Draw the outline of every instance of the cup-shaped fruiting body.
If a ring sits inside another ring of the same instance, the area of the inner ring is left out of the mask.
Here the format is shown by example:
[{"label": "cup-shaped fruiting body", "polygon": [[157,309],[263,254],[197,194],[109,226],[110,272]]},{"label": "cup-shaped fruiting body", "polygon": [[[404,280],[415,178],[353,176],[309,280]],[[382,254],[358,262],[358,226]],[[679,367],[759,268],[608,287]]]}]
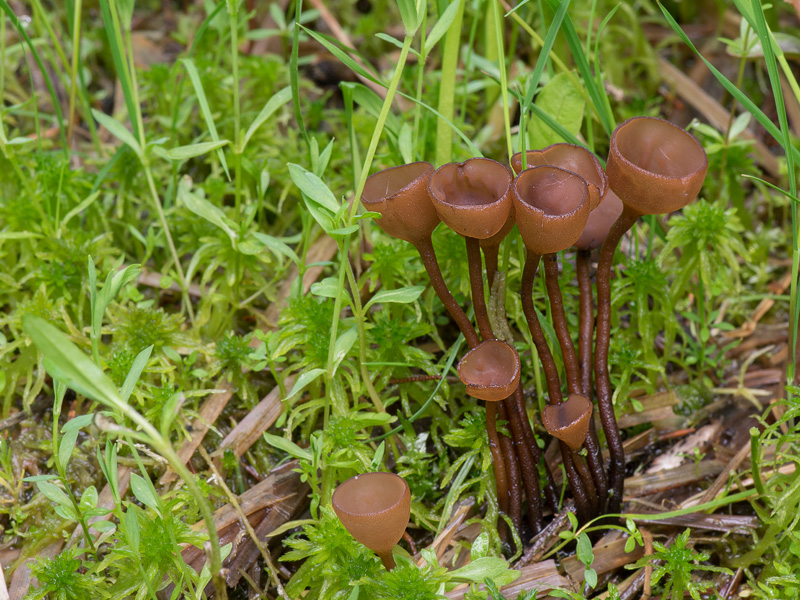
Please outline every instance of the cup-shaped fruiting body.
[{"label": "cup-shaped fruiting body", "polygon": [[[590,210],[594,210],[602,201],[608,189],[607,178],[597,157],[587,149],[581,146],[564,143],[552,145],[540,150],[530,150],[526,152],[527,169],[538,166],[555,166],[577,174],[583,178],[588,184]],[[517,153],[511,157],[511,166],[518,175],[522,170],[522,153]]]},{"label": "cup-shaped fruiting body", "polygon": [[517,351],[507,343],[501,340],[491,339],[484,341],[467,353],[460,361],[457,368],[459,377],[466,386],[468,394],[476,398],[486,401],[500,401],[510,396],[518,386],[520,379],[520,360]]},{"label": "cup-shaped fruiting body", "polygon": [[502,242],[514,226],[515,222],[515,217],[512,203],[512,210],[510,211],[506,221],[497,233],[488,238],[479,240],[481,248],[499,247]]},{"label": "cup-shaped fruiting body", "polygon": [[628,208],[639,214],[664,214],[680,209],[696,197],[700,190],[708,168],[707,156],[699,142],[689,133],[665,120],[651,117],[634,117],[619,125],[612,134],[606,172],[610,186]]},{"label": "cup-shaped fruiting body", "polygon": [[542,255],[558,252],[572,246],[580,236],[585,227],[589,213],[588,186],[585,180],[577,174],[557,167],[547,166],[539,166],[524,171],[516,178],[513,188],[513,198],[516,221],[525,246],[531,252]]},{"label": "cup-shaped fruiting body", "polygon": [[461,163],[449,163],[442,166],[431,175],[428,185],[431,199],[440,218],[449,227],[463,236],[481,239],[486,239],[495,235],[507,224],[512,206],[510,195],[512,176],[509,169],[497,161],[484,158],[473,158]]},{"label": "cup-shaped fruiting body", "polygon": [[370,176],[367,180],[362,195],[362,202],[367,209],[381,213],[381,219],[377,220],[378,226],[391,236],[416,244],[422,240],[428,239],[440,221],[428,194],[428,179],[434,168],[429,162],[421,161],[385,169]]},{"label": "cup-shaped fruiting body", "polygon": [[601,204],[590,213],[584,230],[580,237],[574,246],[580,250],[592,250],[601,246],[606,238],[612,226],[622,213],[623,207],[623,203],[613,191],[609,190]]},{"label": "cup-shaped fruiting body", "polygon": [[392,473],[376,472],[352,477],[337,487],[332,496],[332,505],[341,522],[355,539],[378,554],[388,569],[395,566],[390,552],[403,536],[410,516],[410,490],[404,479]]},{"label": "cup-shaped fruiting body", "polygon": [[569,448],[576,452],[580,448],[586,438],[592,413],[592,403],[582,395],[572,394],[564,402],[557,404],[549,404],[545,406],[542,415],[543,424],[548,432],[558,439],[566,443]]}]

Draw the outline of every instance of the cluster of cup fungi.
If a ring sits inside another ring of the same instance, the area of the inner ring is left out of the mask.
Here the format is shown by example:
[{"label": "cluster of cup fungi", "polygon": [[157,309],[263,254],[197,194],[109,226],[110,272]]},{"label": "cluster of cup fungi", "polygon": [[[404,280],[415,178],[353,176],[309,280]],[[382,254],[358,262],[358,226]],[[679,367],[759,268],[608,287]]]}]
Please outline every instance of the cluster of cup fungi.
[{"label": "cluster of cup fungi", "polygon": [[[698,195],[708,167],[706,154],[696,139],[679,127],[659,118],[635,117],[620,124],[612,134],[605,172],[594,155],[581,146],[559,144],[513,156],[510,169],[495,160],[476,158],[435,168],[423,161],[382,170],[369,178],[361,200],[366,208],[381,214],[378,224],[388,235],[411,242],[418,250],[433,288],[470,346],[456,369],[469,395],[486,402],[486,425],[499,507],[519,532],[523,527],[523,493],[527,503],[527,522],[534,535],[543,529],[547,502],[554,513],[559,505],[552,475],[544,462],[541,470],[547,477],[540,482],[541,452],[531,427],[520,382],[520,359],[515,347],[496,337],[489,319],[484,289],[484,272],[490,289],[497,273],[499,245],[516,223],[527,252],[520,289],[523,311],[545,375],[548,400],[540,419],[547,433],[558,440],[566,478],[575,503],[576,516],[582,522],[620,510],[625,472],[625,459],[621,435],[615,418],[608,364],[611,322],[610,281],[613,256],[622,237],[641,216],[670,213],[683,207]],[[409,518],[410,496],[408,487],[400,477],[385,472],[354,476],[337,488],[332,499],[334,510],[354,537],[377,553],[388,569],[394,566],[391,549],[401,539]],[[431,234],[441,221],[465,238],[472,300],[478,332],[446,286],[431,241]],[[577,350],[569,330],[559,282],[558,253],[575,247],[579,302]],[[551,319],[563,360],[567,393],[564,399],[559,372],[533,304],[533,285],[542,261]],[[592,414],[596,404],[610,458],[606,466]],[[595,319],[591,278],[591,252],[600,247],[596,270],[597,310]],[[497,434],[496,416],[508,422],[511,438]]]}]

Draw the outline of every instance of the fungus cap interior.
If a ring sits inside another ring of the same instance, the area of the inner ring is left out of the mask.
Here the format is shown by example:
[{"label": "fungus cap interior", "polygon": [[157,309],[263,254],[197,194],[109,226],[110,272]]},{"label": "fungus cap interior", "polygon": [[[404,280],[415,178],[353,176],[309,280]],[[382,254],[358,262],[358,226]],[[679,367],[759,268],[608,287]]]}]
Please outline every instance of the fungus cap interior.
[{"label": "fungus cap interior", "polygon": [[622,158],[639,168],[663,177],[683,178],[693,175],[706,164],[706,157],[701,147],[695,139],[681,128],[660,119],[641,117],[632,119],[620,127],[615,136],[616,146]]},{"label": "fungus cap interior", "polygon": [[369,204],[390,198],[410,185],[432,168],[429,163],[421,161],[383,170],[369,177],[365,185],[362,195],[362,202]]},{"label": "fungus cap interior", "polygon": [[524,171],[519,177],[517,183],[517,192],[520,200],[529,206],[551,216],[558,216],[567,215],[577,210],[585,200],[587,192],[587,184],[585,180],[576,174],[557,167],[541,166]]},{"label": "fungus cap interior", "polygon": [[376,516],[400,505],[408,489],[406,482],[400,477],[392,473],[377,472],[354,476],[340,485],[333,494],[332,502],[337,510],[356,516]]},{"label": "fungus cap interior", "polygon": [[512,181],[509,171],[501,164],[491,159],[470,159],[463,163],[451,163],[443,166],[431,176],[430,185],[431,192],[441,202],[455,206],[485,206],[499,201],[506,193]]},{"label": "fungus cap interior", "polygon": [[510,385],[518,376],[520,367],[518,356],[515,350],[506,343],[499,340],[487,340],[466,354],[460,363],[458,369],[459,375],[465,384],[481,387],[504,387]]},{"label": "fungus cap interior", "polygon": [[592,184],[602,191],[606,186],[601,166],[594,156],[587,150],[579,146],[568,144],[556,144],[539,151],[527,151],[527,167],[542,166],[555,166],[575,173],[582,177],[587,183]]}]

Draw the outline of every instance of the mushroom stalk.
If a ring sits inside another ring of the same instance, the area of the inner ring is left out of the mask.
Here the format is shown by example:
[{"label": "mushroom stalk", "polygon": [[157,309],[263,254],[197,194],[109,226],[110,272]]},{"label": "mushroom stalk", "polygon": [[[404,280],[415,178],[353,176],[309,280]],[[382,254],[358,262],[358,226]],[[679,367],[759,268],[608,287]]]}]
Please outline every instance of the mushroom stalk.
[{"label": "mushroom stalk", "polygon": [[577,354],[568,329],[559,280],[557,255],[555,253],[543,256],[546,287],[550,303],[552,320],[562,353],[566,373],[567,387],[570,394],[582,394]]},{"label": "mushroom stalk", "polygon": [[[576,266],[580,297],[579,326],[579,347],[578,351],[582,390],[585,397],[591,400],[592,394],[592,341],[594,326],[594,316],[590,272],[590,250],[580,249],[577,251]],[[601,512],[605,511],[608,492],[608,481],[596,432],[594,419],[591,419],[590,425],[585,444],[588,453],[587,460],[593,475]]]},{"label": "mushroom stalk", "polygon": [[609,501],[609,512],[618,513],[621,505],[625,473],[625,460],[622,440],[615,416],[614,411],[608,362],[611,322],[610,276],[614,253],[623,235],[629,230],[641,214],[625,205],[621,215],[612,227],[602,247],[597,270],[597,297],[598,307],[595,358],[595,372],[598,407],[610,454],[609,485],[612,495]]},{"label": "mushroom stalk", "polygon": [[473,348],[478,345],[479,340],[472,324],[462,309],[455,300],[443,279],[433,247],[431,238],[416,242],[416,246],[435,292],[442,302],[463,335],[469,347]]},{"label": "mushroom stalk", "polygon": [[508,481],[506,471],[505,463],[496,428],[496,402],[485,402],[486,408],[486,427],[495,478],[498,502],[500,509],[503,513],[508,514],[509,508]]},{"label": "mushroom stalk", "polygon": [[539,481],[537,467],[540,457],[539,449],[535,439],[525,412],[522,386],[520,385],[506,402],[507,409],[510,415],[509,421],[520,466],[526,496],[528,500],[528,520],[535,535],[543,528],[543,518],[541,504],[541,489]]},{"label": "mushroom stalk", "polygon": [[466,244],[472,300],[476,319],[481,337],[486,340],[495,338],[489,319],[485,298],[481,264],[481,256],[480,243],[478,239],[470,237],[465,237]]},{"label": "mushroom stalk", "polygon": [[[508,513],[512,523],[517,532],[521,532],[522,519],[522,487],[520,475],[520,466],[515,453],[514,444],[511,438],[498,435],[501,448],[503,452],[508,484],[508,502],[509,504]],[[499,403],[499,415],[502,420],[512,421],[510,420],[505,407],[505,401]]]}]

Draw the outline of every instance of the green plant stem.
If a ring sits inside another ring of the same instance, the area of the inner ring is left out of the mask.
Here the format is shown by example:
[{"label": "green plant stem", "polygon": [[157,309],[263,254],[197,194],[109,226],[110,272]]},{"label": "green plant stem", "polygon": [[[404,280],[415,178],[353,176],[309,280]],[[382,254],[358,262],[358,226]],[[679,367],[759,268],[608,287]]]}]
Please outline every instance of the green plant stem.
[{"label": "green plant stem", "polygon": [[455,95],[455,83],[461,37],[461,26],[463,18],[465,0],[454,0],[459,2],[459,7],[455,17],[448,30],[445,39],[440,80],[438,110],[442,117],[437,120],[435,167],[452,161],[452,132],[445,119],[452,122],[454,117]]},{"label": "green plant stem", "polygon": [[508,83],[506,68],[505,52],[502,33],[503,25],[503,18],[500,9],[500,0],[490,0],[492,4],[493,19],[495,28],[495,38],[497,49],[497,57],[501,86],[501,95],[503,106],[503,113],[508,157],[509,161],[513,153],[512,136],[510,118]]},{"label": "green plant stem", "polygon": [[73,19],[73,30],[72,37],[73,45],[72,58],[70,72],[70,79],[71,83],[70,87],[67,132],[67,139],[69,143],[72,138],[76,96],[78,85],[77,79],[78,66],[80,58],[80,28],[81,20],[82,0],[74,0],[75,4]]}]

